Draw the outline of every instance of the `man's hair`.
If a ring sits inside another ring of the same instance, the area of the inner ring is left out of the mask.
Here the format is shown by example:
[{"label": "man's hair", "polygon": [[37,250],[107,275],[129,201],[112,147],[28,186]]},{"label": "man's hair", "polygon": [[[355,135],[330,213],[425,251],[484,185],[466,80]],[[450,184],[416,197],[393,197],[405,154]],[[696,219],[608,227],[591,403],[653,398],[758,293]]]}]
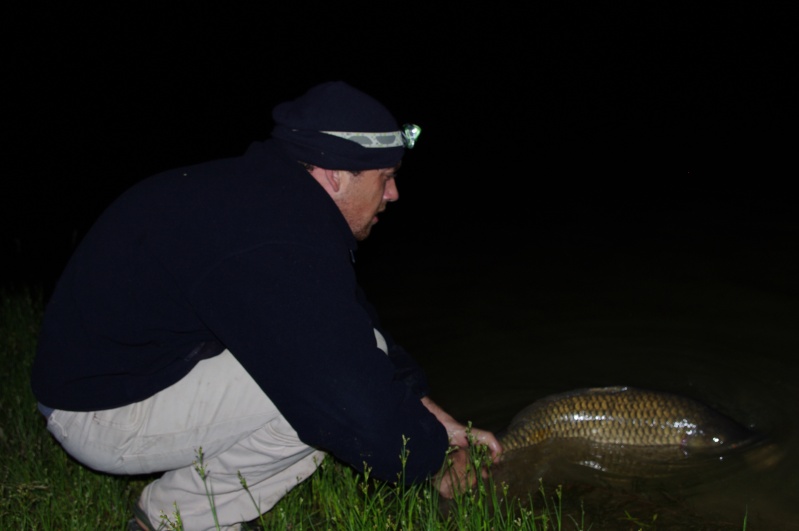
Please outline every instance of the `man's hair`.
[{"label": "man's hair", "polygon": [[[297,162],[304,167],[308,172],[312,172],[315,167],[317,167],[317,166],[306,162],[300,161]],[[341,171],[347,171],[351,173],[355,176],[359,175],[362,171],[363,170],[338,170]]]}]

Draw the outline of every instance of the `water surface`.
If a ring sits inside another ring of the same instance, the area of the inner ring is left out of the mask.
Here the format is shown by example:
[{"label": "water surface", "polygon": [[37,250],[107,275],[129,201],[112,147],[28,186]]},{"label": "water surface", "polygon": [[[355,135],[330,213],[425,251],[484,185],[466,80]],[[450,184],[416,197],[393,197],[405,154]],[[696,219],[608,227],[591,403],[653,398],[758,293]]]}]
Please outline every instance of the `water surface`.
[{"label": "water surface", "polygon": [[555,221],[525,228],[525,237],[491,239],[489,234],[447,234],[437,243],[364,245],[363,279],[388,329],[427,368],[435,399],[459,419],[500,432],[521,408],[546,395],[586,387],[627,385],[679,393],[700,400],[767,437],[766,444],[661,478],[612,478],[589,469],[559,466],[550,451],[518,458],[497,472],[519,492],[538,490],[538,477],[568,484],[567,499],[582,500],[600,528],[626,528],[617,518],[629,509],[644,521],[657,513],[660,527],[740,529],[747,510],[748,529],[799,529],[799,389],[791,363],[799,349],[798,227],[787,223],[683,218],[672,216],[640,225]]}]

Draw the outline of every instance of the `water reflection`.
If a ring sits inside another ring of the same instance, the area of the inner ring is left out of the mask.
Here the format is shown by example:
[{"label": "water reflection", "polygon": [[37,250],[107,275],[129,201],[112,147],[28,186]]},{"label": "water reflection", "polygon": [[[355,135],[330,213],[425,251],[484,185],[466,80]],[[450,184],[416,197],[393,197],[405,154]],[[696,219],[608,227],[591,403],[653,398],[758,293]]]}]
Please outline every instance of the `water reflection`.
[{"label": "water reflection", "polygon": [[530,237],[491,253],[471,253],[469,245],[428,249],[424,262],[412,259],[420,250],[386,245],[367,248],[364,281],[388,328],[427,368],[437,400],[459,418],[496,431],[502,430],[519,410],[545,395],[586,387],[626,385],[678,393],[697,399],[765,436],[769,442],[724,459],[691,466],[667,477],[639,478],[621,485],[611,477],[561,457],[570,448],[540,448],[501,466],[500,475],[517,489],[536,491],[540,474],[555,483],[570,482],[566,493],[592,506],[603,530],[629,506],[642,516],[659,513],[659,529],[667,528],[667,518],[682,515],[675,527],[685,529],[690,520],[701,528],[739,529],[747,511],[748,529],[788,528],[799,522],[799,388],[789,367],[799,347],[799,287],[797,280],[797,230],[790,225],[754,226],[707,225],[647,226],[647,238],[607,240],[576,236],[574,228],[531,230]]}]

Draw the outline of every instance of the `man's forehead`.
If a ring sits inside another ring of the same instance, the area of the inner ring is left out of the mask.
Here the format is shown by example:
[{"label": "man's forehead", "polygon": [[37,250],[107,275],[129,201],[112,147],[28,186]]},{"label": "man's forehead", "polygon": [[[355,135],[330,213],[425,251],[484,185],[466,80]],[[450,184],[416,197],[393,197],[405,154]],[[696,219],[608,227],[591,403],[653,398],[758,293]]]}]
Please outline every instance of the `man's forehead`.
[{"label": "man's forehead", "polygon": [[354,174],[367,174],[375,176],[384,177],[394,177],[398,172],[401,166],[401,162],[395,166],[386,168],[379,168],[364,170],[357,172],[351,172]]},{"label": "man's forehead", "polygon": [[401,162],[396,165],[396,166],[388,168],[381,169],[380,172],[386,174],[396,174],[399,170],[401,166]]}]

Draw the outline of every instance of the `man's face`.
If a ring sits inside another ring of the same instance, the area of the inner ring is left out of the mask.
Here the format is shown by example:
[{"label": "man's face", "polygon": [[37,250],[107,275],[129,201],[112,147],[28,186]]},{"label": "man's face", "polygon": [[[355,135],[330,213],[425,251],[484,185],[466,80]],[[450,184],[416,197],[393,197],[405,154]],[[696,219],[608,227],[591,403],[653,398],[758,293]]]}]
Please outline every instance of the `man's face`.
[{"label": "man's face", "polygon": [[334,199],[349,225],[357,240],[364,240],[369,234],[373,225],[378,222],[377,214],[385,210],[387,203],[398,200],[399,196],[395,178],[399,167],[360,171],[357,175],[347,171],[340,171],[341,184],[339,192]]}]

